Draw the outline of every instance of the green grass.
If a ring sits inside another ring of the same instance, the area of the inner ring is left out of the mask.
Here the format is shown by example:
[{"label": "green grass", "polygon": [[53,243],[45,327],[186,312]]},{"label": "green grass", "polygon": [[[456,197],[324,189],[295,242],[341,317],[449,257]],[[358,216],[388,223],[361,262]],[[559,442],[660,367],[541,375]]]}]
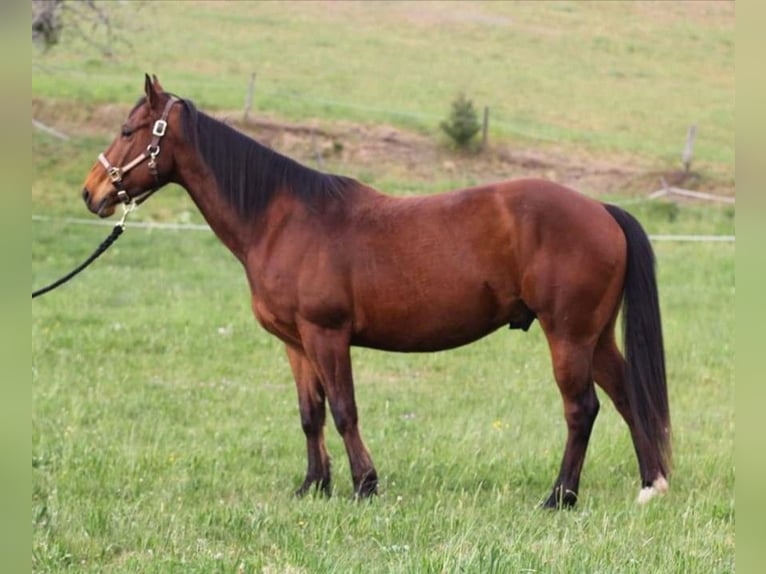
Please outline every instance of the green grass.
[{"label": "green grass", "polygon": [[[304,470],[304,447],[290,371],[279,342],[258,328],[249,311],[247,286],[240,268],[211,234],[130,229],[120,243],[82,276],[32,304],[32,358],[33,567],[34,571],[187,572],[244,572],[451,572],[455,571],[722,572],[734,570],[733,442],[734,432],[733,327],[734,270],[732,245],[657,245],[675,436],[676,466],[669,495],[643,509],[634,504],[638,489],[636,464],[625,427],[605,398],[583,474],[582,499],[576,511],[557,514],[535,510],[555,476],[564,438],[564,423],[544,341],[538,326],[526,335],[503,330],[471,346],[440,354],[402,355],[353,350],[363,433],[381,474],[381,495],[370,503],[354,504],[345,453],[331,425],[327,441],[334,457],[335,487],[332,500],[292,498]],[[37,285],[78,260],[105,235],[102,228],[33,224],[33,283]]]},{"label": "green grass", "polygon": [[196,101],[200,107],[242,110],[251,72],[257,73],[255,104],[257,111],[297,119],[324,118],[395,124],[436,134],[458,91],[464,91],[479,106],[490,105],[492,136],[519,144],[542,143],[606,153],[627,153],[676,167],[689,124],[699,124],[694,165],[734,178],[734,3],[498,3],[392,3],[238,2],[159,2],[109,4],[115,31],[112,59],[103,58],[91,47],[65,36],[61,45],[46,54],[33,54],[32,95],[88,103],[133,101],[140,93],[144,72],[156,72],[167,89]]},{"label": "green grass", "polygon": [[[80,199],[80,191],[88,171],[95,162],[97,154],[109,144],[113,135],[99,136],[93,135],[62,142],[42,133],[32,132],[32,152],[33,170],[38,175],[33,181],[31,190],[33,213],[46,216],[89,217]],[[608,202],[621,203],[644,222],[648,232],[658,234],[734,234],[735,207],[728,205],[688,204],[680,206],[670,201],[626,199],[617,195],[605,195],[600,198]],[[355,177],[388,193],[397,194],[431,194],[482,183],[476,175],[446,179],[416,180],[402,181],[399,177],[407,171],[404,165],[392,170],[397,174],[392,178],[390,165],[378,167],[374,165],[361,168],[346,164],[342,166],[327,166],[328,170]],[[203,219],[181,188],[172,185],[152,197],[151,208],[141,209],[130,217],[132,221],[165,221],[203,223]],[[314,165],[312,156],[298,158],[308,165]],[[435,169],[435,177],[442,173]]]},{"label": "green grass", "polygon": [[[369,504],[354,504],[343,445],[330,425],[327,440],[334,459],[334,498],[295,500],[290,494],[302,479],[305,457],[293,385],[281,345],[257,326],[250,313],[248,291],[242,269],[209,232],[149,231],[129,226],[126,236],[89,270],[68,285],[32,303],[32,357],[33,571],[100,572],[446,572],[461,571],[725,572],[734,570],[734,396],[733,353],[734,247],[730,244],[657,244],[675,438],[676,466],[669,495],[646,508],[636,506],[637,469],[625,428],[605,398],[583,474],[582,499],[576,511],[553,515],[536,509],[556,473],[564,438],[564,422],[545,344],[538,327],[527,334],[503,330],[471,346],[440,354],[402,355],[353,350],[363,432],[381,473],[381,495]],[[85,216],[75,190],[82,180],[77,165],[91,165],[93,140],[63,144],[59,159],[46,159],[51,143],[39,134],[32,139],[36,178],[32,194],[33,209],[54,216]],[[106,234],[106,228],[52,222],[33,222],[32,283],[36,288],[76,265]],[[731,209],[641,202],[630,207],[654,233],[733,233]],[[194,208],[179,189],[166,189],[136,215],[144,219],[178,219]]]},{"label": "green grass", "polygon": [[[147,230],[129,226],[125,236],[82,276],[32,303],[32,570],[36,572],[306,572],[734,572],[734,244],[656,243],[674,433],[675,468],[668,496],[638,508],[638,472],[626,428],[604,395],[583,473],[579,505],[573,512],[549,513],[535,508],[553,483],[563,449],[565,425],[544,339],[537,324],[527,334],[502,330],[474,344],[445,353],[409,355],[353,349],[361,428],[380,473],[381,494],[369,503],[354,503],[344,447],[330,423],[326,433],[334,464],[334,497],[293,499],[305,469],[305,448],[290,371],[280,343],[258,327],[250,312],[248,287],[242,269],[210,232]],[[733,174],[733,7],[723,4],[512,3],[444,4],[227,4],[115,4],[134,45],[130,51],[117,44],[115,60],[104,62],[75,42],[33,59],[33,94],[87,107],[97,102],[132,103],[139,94],[144,70],[157,72],[167,88],[196,100],[201,107],[240,108],[250,70],[258,71],[257,108],[286,118],[386,122],[433,132],[459,88],[493,106],[496,135],[522,142],[550,138],[588,153],[648,155],[658,161],[674,161],[689,122],[700,121],[697,156],[704,169]],[[84,177],[109,140],[96,130],[64,142],[33,132],[32,211],[55,219],[32,223],[32,284],[34,289],[55,279],[85,258],[105,236],[109,228],[66,224],[59,218],[88,216],[78,196]],[[649,201],[626,204],[651,233],[734,234],[734,209],[729,207]],[[202,221],[186,194],[174,186],[155,195],[131,220]],[[372,181],[390,193],[434,193],[476,181],[411,181],[368,167],[345,166],[344,173]]]}]

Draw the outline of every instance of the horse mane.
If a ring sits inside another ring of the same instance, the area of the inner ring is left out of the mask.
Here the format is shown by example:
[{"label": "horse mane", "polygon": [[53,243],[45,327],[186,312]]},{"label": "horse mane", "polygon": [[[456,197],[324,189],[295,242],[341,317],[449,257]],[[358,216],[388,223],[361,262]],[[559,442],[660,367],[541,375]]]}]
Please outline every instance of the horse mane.
[{"label": "horse mane", "polygon": [[247,218],[261,213],[276,194],[284,191],[293,195],[313,209],[319,208],[326,200],[342,198],[346,189],[354,182],[351,178],[320,172],[278,153],[226,124],[211,117],[200,111],[188,100],[182,100],[184,105],[183,126],[186,137],[192,142],[216,178],[218,190],[241,217]]}]

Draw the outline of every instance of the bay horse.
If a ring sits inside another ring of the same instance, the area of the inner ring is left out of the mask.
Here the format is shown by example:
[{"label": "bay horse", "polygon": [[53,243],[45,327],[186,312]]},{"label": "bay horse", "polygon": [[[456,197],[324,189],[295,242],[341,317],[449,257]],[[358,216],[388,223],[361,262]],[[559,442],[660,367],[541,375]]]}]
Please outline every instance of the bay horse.
[{"label": "bay horse", "polygon": [[[300,418],[307,446],[307,470],[297,495],[314,490],[330,494],[331,469],[323,435],[327,403],[347,451],[355,496],[364,498],[377,492],[378,476],[359,429],[350,355],[350,345],[400,352],[431,352],[468,344],[504,326],[527,331],[536,318],[547,338],[555,380],[562,396],[567,437],[559,473],[543,506],[556,509],[576,504],[582,465],[599,406],[594,381],[605,391],[628,426],[637,456],[641,483],[638,500],[642,503],[667,490],[671,458],[670,421],[654,255],[648,237],[636,219],[623,210],[543,179],[520,179],[421,197],[391,197],[348,177],[318,172],[276,152],[197,109],[192,102],[164,91],[156,77],[145,76],[144,94],[129,114],[120,134],[100,156],[84,182],[82,196],[91,213],[108,218],[119,204],[143,200],[170,181],[184,187],[216,235],[243,265],[252,295],[252,311],[263,328],[283,341],[297,388]],[[624,358],[616,343],[615,325],[623,305]]]}]

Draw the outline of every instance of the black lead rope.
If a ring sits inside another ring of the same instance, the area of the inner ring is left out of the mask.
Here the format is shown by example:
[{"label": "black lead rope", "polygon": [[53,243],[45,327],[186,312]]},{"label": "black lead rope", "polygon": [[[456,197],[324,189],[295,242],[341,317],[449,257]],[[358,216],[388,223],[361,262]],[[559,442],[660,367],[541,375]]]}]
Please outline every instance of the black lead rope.
[{"label": "black lead rope", "polygon": [[[146,151],[123,167],[113,167],[103,153],[98,156],[99,162],[103,165],[116,189],[118,198],[122,201],[123,213],[121,220],[116,224],[108,237],[101,243],[90,257],[69,273],[46,287],[33,291],[32,298],[42,295],[62,285],[71,279],[87,267],[112,245],[123,232],[126,219],[130,212],[150,197],[161,185],[156,166],[156,159],[160,151],[159,142],[166,132],[168,115],[171,107],[178,99],[172,96],[166,104],[161,119],[156,121],[152,130],[153,138]],[[121,176],[149,158],[149,168],[154,176],[157,185],[152,188],[133,197],[128,196]]]},{"label": "black lead rope", "polygon": [[32,292],[32,298],[42,295],[62,285],[71,279],[87,267],[112,245],[124,231],[124,224],[121,222],[114,226],[110,234],[85,261],[66,275],[47,286]]},{"label": "black lead rope", "polygon": [[137,199],[134,198],[126,200],[123,204],[123,213],[121,219],[114,227],[110,234],[86,260],[66,275],[47,286],[32,292],[33,299],[50,291],[58,287],[67,282],[87,267],[111,246],[124,231],[127,217],[133,210],[150,196],[157,189],[155,188]]}]

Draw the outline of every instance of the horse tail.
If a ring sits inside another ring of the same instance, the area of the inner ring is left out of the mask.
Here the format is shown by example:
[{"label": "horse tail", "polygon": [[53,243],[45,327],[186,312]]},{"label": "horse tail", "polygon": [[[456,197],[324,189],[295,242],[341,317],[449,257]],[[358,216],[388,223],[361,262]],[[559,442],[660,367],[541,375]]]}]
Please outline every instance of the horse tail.
[{"label": "horse tail", "polygon": [[638,438],[656,450],[662,476],[668,476],[672,459],[670,419],[662,328],[655,268],[655,258],[648,236],[638,221],[631,215],[619,207],[605,204],[606,209],[621,227],[626,238],[627,248],[626,272],[623,296],[623,330],[627,383],[627,395]]}]

